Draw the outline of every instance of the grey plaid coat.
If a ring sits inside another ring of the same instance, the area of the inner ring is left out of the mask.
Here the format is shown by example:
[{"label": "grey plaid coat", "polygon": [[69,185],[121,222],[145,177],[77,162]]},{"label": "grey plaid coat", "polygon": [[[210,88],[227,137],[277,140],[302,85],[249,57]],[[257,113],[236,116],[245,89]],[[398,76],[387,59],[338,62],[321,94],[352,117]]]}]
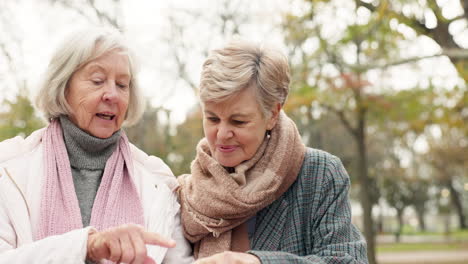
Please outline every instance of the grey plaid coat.
[{"label": "grey plaid coat", "polygon": [[351,223],[351,213],[348,192],[350,185],[349,177],[340,160],[336,157],[324,151],[308,148],[306,152],[301,170],[295,183],[278,199],[273,203],[257,213],[255,228],[255,232],[251,240],[251,253],[260,258],[263,264],[268,263],[368,263],[366,253],[366,243],[359,231]]}]

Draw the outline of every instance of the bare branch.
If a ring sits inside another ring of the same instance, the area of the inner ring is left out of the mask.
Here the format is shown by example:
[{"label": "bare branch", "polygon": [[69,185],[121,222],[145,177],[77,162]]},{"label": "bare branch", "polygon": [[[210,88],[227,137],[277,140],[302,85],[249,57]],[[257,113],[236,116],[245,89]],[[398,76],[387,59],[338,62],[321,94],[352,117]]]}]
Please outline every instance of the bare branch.
[{"label": "bare branch", "polygon": [[[87,0],[87,5],[95,15],[99,22],[103,23],[103,22],[117,28],[120,28],[117,19],[118,18],[112,17],[108,14],[101,11],[96,5],[96,4],[95,0]],[[85,8],[74,5],[71,1],[61,0],[50,0],[55,3],[59,3],[64,6],[64,7],[74,11],[83,17],[89,20],[93,20],[87,12],[85,12]],[[115,4],[114,8],[118,6],[120,0],[112,0]]]},{"label": "bare branch", "polygon": [[5,43],[1,42],[0,43],[0,49],[8,61],[8,64],[11,66],[13,63],[13,59],[10,53],[6,47]]},{"label": "bare branch", "polygon": [[[95,0],[88,0],[88,2],[98,18],[102,22],[103,20],[110,24],[111,25],[117,28],[119,28],[119,22],[118,24],[116,17],[112,18],[107,14],[99,10],[96,5]],[[116,4],[117,6],[118,2],[118,1],[114,1]]]},{"label": "bare branch", "polygon": [[[425,26],[425,23],[421,21],[414,17],[406,16],[400,13],[390,9],[386,9],[386,14],[397,19],[402,23],[412,28],[420,34],[431,34],[433,30]],[[377,11],[378,7],[360,0],[355,0],[357,6],[361,6],[366,8],[372,12],[373,12]]]},{"label": "bare branch", "polygon": [[355,0],[355,3],[357,7],[361,7],[360,6],[367,8],[369,11],[374,12],[376,10],[376,6],[373,5],[373,4],[365,2],[361,0]]},{"label": "bare branch", "polygon": [[346,128],[353,136],[358,137],[358,133],[357,128],[354,128],[351,124],[351,123],[346,117],[343,110],[339,110],[330,105],[324,103],[320,103],[323,107],[337,115],[343,124]]},{"label": "bare branch", "polygon": [[460,3],[464,11],[464,15],[465,19],[467,19],[468,21],[468,0],[460,0]]},{"label": "bare branch", "polygon": [[449,24],[455,21],[457,21],[462,19],[466,19],[468,20],[467,16],[466,18],[467,15],[463,14],[464,15],[460,15],[451,19],[447,20]]},{"label": "bare branch", "polygon": [[210,34],[207,38],[203,40],[203,45],[196,51],[193,47],[189,47],[186,43],[186,35],[188,31],[194,29],[189,25],[177,23],[178,21],[173,13],[167,16],[171,30],[168,36],[166,36],[166,41],[172,43],[170,50],[173,62],[175,63],[178,71],[178,77],[187,83],[196,94],[198,91],[198,84],[195,83],[191,77],[187,68],[191,66],[187,63],[187,57],[185,54],[191,53],[205,57],[208,56],[212,40],[220,37],[226,39],[234,35],[239,33],[241,26],[249,18],[242,12],[238,9],[243,6],[241,1],[224,0],[218,3],[221,8],[220,12],[215,16],[207,16],[202,12],[194,12],[188,9],[180,8],[174,11],[176,11],[192,18],[189,19],[192,21],[202,20],[212,26],[209,29],[219,33],[217,34]]},{"label": "bare branch", "polygon": [[347,65],[347,67],[354,69],[359,72],[364,72],[373,69],[383,69],[404,64],[416,62],[425,59],[433,58],[442,56],[446,56],[452,59],[468,59],[468,49],[445,49],[441,53],[424,56],[418,56],[404,59],[390,62],[383,64],[374,64],[355,66],[351,65]]},{"label": "bare branch", "polygon": [[[174,46],[171,50],[172,55],[176,64],[180,78],[186,82],[194,92],[196,95],[197,91],[197,85],[190,77],[187,70],[187,63],[178,52],[178,47]],[[172,41],[179,40],[178,43],[180,49],[188,51],[190,49],[184,44],[183,37],[183,27],[176,23],[176,19],[172,16],[168,17],[170,24],[173,33],[171,37],[173,38]]]}]

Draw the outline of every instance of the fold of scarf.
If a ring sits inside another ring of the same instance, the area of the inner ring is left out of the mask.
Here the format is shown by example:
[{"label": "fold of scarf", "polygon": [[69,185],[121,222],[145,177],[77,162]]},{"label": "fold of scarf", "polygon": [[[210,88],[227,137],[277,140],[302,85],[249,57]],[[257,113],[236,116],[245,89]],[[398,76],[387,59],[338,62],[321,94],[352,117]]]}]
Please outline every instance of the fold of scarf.
[{"label": "fold of scarf", "polygon": [[[63,138],[61,126],[59,120],[53,120],[49,125],[43,135],[44,155],[44,177],[41,196],[39,225],[35,237],[35,241],[49,236],[58,235],[83,227],[79,205],[74,186],[70,164],[65,144]],[[100,230],[128,223],[144,225],[143,207],[137,190],[130,174],[133,170],[133,166],[127,137],[123,132],[115,150],[107,161],[99,188],[92,209],[90,225]]]},{"label": "fold of scarf", "polygon": [[250,160],[245,161],[234,168],[234,172],[230,173],[211,156],[207,140],[203,138],[197,146],[197,155],[191,166],[191,175],[183,175],[178,178],[179,184],[178,193],[181,204],[181,216],[186,238],[195,243],[194,253],[196,258],[206,257],[227,250],[233,250],[232,230],[280,197],[295,181],[302,165],[305,152],[305,148],[294,122],[281,111],[278,122],[271,132],[270,137],[266,136],[256,153]]}]

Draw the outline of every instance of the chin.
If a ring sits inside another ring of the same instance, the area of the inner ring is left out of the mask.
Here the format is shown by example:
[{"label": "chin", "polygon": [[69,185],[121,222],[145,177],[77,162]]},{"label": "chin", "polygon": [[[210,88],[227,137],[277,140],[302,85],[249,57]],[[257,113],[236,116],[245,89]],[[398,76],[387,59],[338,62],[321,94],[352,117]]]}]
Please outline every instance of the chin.
[{"label": "chin", "polygon": [[235,167],[240,164],[240,162],[224,161],[217,161],[224,167]]},{"label": "chin", "polygon": [[99,138],[104,139],[111,137],[113,135],[114,131],[95,131],[97,132],[92,133],[94,132],[90,133],[90,134],[95,137]]}]

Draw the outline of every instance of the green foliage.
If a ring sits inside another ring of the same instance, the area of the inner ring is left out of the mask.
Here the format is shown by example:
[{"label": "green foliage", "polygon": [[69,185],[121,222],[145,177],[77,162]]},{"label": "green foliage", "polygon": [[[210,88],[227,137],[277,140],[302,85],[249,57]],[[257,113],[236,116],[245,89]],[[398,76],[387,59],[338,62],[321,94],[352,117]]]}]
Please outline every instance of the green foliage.
[{"label": "green foliage", "polygon": [[404,136],[406,133],[413,132],[418,134],[423,133],[426,127],[436,122],[435,117],[435,111],[438,107],[434,103],[438,95],[433,88],[429,88],[423,89],[417,87],[409,90],[389,91],[376,98],[376,100],[370,102],[373,111],[370,111],[369,118],[377,125],[383,128],[387,133],[390,132],[398,136]]},{"label": "green foliage", "polygon": [[412,191],[409,187],[409,179],[405,177],[405,173],[403,169],[395,166],[387,170],[388,176],[384,178],[385,194],[386,201],[390,204],[389,205],[397,209],[397,211],[403,210],[412,203]]},{"label": "green foliage", "polygon": [[148,154],[159,157],[166,161],[167,155],[171,150],[170,147],[169,124],[162,123],[160,119],[160,115],[169,113],[163,109],[155,108],[148,104],[147,107],[141,120],[135,125],[125,129],[125,130],[130,142],[134,144]]},{"label": "green foliage", "polygon": [[[175,127],[171,124],[170,111],[160,108],[154,108],[148,104],[148,106],[142,119],[139,123],[132,127],[125,129],[130,141],[148,154],[161,158],[171,169],[176,176],[183,174],[190,173],[190,165],[196,154],[196,145],[203,136],[202,121],[202,114],[198,107],[189,114],[184,122]],[[161,115],[166,116],[165,121],[161,120]]]},{"label": "green foliage", "polygon": [[0,141],[20,135],[21,136],[26,137],[34,131],[44,126],[44,122],[35,114],[35,110],[27,96],[19,94],[12,100],[5,99],[2,104],[4,110],[0,112]]},{"label": "green foliage", "polygon": [[196,153],[196,146],[203,137],[202,118],[202,114],[201,110],[198,106],[186,117],[186,121],[176,127],[176,133],[173,137],[174,151],[175,155],[173,160],[169,160],[170,165],[173,170],[174,174],[178,176],[178,175],[190,173],[190,166],[191,162],[195,159]]}]

